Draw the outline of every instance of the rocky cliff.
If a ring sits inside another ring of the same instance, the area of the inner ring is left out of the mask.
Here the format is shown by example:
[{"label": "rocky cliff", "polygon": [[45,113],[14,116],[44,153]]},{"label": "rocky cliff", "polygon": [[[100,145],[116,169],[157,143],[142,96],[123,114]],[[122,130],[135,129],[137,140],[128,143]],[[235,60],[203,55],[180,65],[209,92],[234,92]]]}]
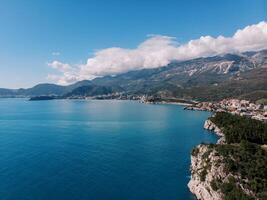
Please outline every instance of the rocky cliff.
[{"label": "rocky cliff", "polygon": [[[191,192],[200,200],[223,200],[223,194],[211,186],[215,183],[215,181],[227,179],[227,175],[224,171],[224,165],[219,162],[223,159],[215,153],[217,152],[208,145],[199,145],[193,149],[191,157],[191,179],[188,185]],[[206,129],[213,132],[220,137],[217,143],[221,144],[225,142],[223,132],[209,119],[207,119],[204,124],[204,129]],[[215,163],[220,163],[219,165]]]},{"label": "rocky cliff", "polygon": [[[262,139],[267,130],[264,123],[259,124],[260,122],[227,113],[217,113],[216,115],[205,121],[204,128],[208,130],[212,131],[220,137],[218,144],[201,144],[194,148],[191,155],[191,179],[188,185],[191,192],[200,200],[254,200],[252,199],[259,200],[267,199],[266,186],[267,180],[265,175],[267,171],[266,165],[267,161],[267,154],[266,149],[261,146],[265,144]],[[226,143],[224,133],[227,134],[227,141]],[[253,132],[253,136],[249,137],[249,133]],[[254,142],[258,140],[258,144]]]},{"label": "rocky cliff", "polygon": [[214,150],[208,147],[208,145],[198,145],[193,151],[191,157],[191,179],[188,185],[191,192],[200,200],[221,200],[223,195],[219,192],[214,189],[217,189],[212,187],[213,182],[219,180],[224,180],[228,175],[224,172],[224,168],[223,164],[219,165],[215,165],[222,159],[218,156],[217,157]]},{"label": "rocky cliff", "polygon": [[[228,168],[224,158],[216,149],[216,145],[199,145],[192,151],[191,160],[191,179],[188,185],[191,192],[196,196],[198,200],[221,200],[225,199],[225,196],[229,195],[229,189],[238,191],[240,199],[244,199],[240,197],[243,197],[246,199],[262,199],[260,198],[256,198],[255,195],[246,185],[247,179],[242,179],[240,175],[231,173]],[[230,199],[235,199],[234,197]]]},{"label": "rocky cliff", "polygon": [[221,144],[225,143],[225,138],[222,130],[215,125],[210,119],[209,119],[205,121],[204,125],[204,129],[206,129],[210,131],[212,131],[217,135],[221,138],[217,141],[217,144]]}]

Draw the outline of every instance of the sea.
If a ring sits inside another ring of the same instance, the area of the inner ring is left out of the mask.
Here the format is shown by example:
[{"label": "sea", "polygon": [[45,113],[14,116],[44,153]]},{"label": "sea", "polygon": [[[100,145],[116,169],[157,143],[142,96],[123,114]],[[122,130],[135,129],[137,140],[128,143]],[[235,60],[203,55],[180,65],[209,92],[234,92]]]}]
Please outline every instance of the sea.
[{"label": "sea", "polygon": [[201,143],[215,143],[218,138],[213,134],[203,129],[204,121],[212,114],[208,112],[183,110],[184,106],[156,104],[143,104],[136,101],[104,100],[61,100],[39,101],[28,101],[28,99],[2,98],[0,102],[0,200],[7,200],[195,200],[194,196],[190,192],[187,185],[190,179],[190,154],[193,147]]}]

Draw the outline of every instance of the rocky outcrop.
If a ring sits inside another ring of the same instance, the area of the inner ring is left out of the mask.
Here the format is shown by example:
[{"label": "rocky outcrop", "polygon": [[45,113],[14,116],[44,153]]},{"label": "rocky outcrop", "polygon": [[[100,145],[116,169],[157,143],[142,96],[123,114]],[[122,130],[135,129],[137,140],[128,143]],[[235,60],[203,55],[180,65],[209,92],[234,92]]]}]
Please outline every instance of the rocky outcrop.
[{"label": "rocky outcrop", "polygon": [[224,158],[216,149],[216,145],[212,145],[202,144],[193,149],[191,156],[191,178],[188,186],[191,192],[195,195],[198,200],[220,200],[224,199],[225,194],[222,193],[222,186],[225,184],[229,184],[233,180],[235,187],[239,189],[243,194],[247,195],[256,199],[254,193],[246,185],[247,179],[242,179],[240,174],[234,174],[230,172],[226,165]]},{"label": "rocky outcrop", "polygon": [[224,166],[221,161],[222,158],[219,156],[217,156],[215,150],[211,148],[207,145],[198,145],[193,151],[191,157],[191,179],[188,185],[191,192],[200,200],[223,200],[223,194],[211,186],[217,181],[222,181],[226,179],[229,175],[224,172]]},{"label": "rocky outcrop", "polygon": [[207,120],[206,120],[204,124],[204,128],[211,131],[214,131],[216,135],[221,136],[219,137],[223,137],[224,135],[220,128],[219,128],[209,119]]},{"label": "rocky outcrop", "polygon": [[225,138],[222,130],[217,126],[209,119],[207,119],[204,124],[204,129],[206,129],[210,131],[213,131],[214,133],[220,137],[220,138],[217,142],[217,144],[221,144],[225,143]]},{"label": "rocky outcrop", "polygon": [[[259,184],[262,179],[257,176],[253,177],[246,176],[250,171],[248,170],[243,173],[241,169],[247,169],[248,164],[254,167],[264,159],[264,157],[254,160],[254,152],[247,151],[245,154],[244,149],[250,148],[249,144],[243,143],[227,144],[225,141],[225,137],[223,131],[213,121],[218,120],[215,118],[211,118],[205,121],[204,128],[213,132],[220,137],[217,144],[201,144],[194,148],[191,155],[191,178],[188,186],[191,192],[196,196],[198,200],[212,200],[235,199],[265,199],[264,196],[263,190],[255,190],[255,186],[251,182],[257,178]],[[249,157],[254,163],[250,163]],[[264,167],[260,166],[259,171]]]},{"label": "rocky outcrop", "polygon": [[[218,190],[212,186],[217,181],[221,181],[226,180],[228,176],[224,170],[224,166],[222,160],[223,158],[219,156],[213,148],[208,145],[199,145],[192,151],[191,160],[191,178],[188,186],[191,192],[195,195],[198,200],[223,200],[223,194]],[[204,128],[208,130],[213,132],[221,138],[217,142],[217,144],[221,144],[225,143],[224,135],[220,128],[215,125],[209,118],[204,124]]]}]

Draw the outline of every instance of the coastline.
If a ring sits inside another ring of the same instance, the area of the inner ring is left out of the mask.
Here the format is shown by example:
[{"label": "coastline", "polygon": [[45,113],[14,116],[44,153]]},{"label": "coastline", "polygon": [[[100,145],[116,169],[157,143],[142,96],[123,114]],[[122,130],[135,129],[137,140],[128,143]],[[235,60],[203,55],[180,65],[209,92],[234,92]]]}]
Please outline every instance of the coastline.
[{"label": "coastline", "polygon": [[[221,165],[217,165],[217,163],[220,163],[222,159],[221,157],[217,155],[216,151],[210,149],[209,145],[199,144],[192,150],[191,159],[190,169],[191,173],[190,180],[187,185],[191,193],[195,196],[197,200],[222,200],[222,193],[217,191],[212,188],[213,181],[220,178],[229,176],[224,172],[224,166],[221,162]],[[217,127],[210,119],[206,119],[204,123],[203,128],[218,136],[219,137],[216,144],[225,144],[225,139],[222,130]]]},{"label": "coastline", "polygon": [[160,102],[141,102],[139,100],[136,100],[140,102],[141,103],[150,104],[157,104],[170,105],[174,105],[185,106],[184,109],[188,106],[192,106],[193,104],[188,103],[176,102],[164,102],[166,101]]},{"label": "coastline", "polygon": [[[191,165],[190,163],[191,173],[190,180],[187,185],[191,193],[194,195],[196,199],[201,200],[222,200],[224,195],[220,192],[216,191],[211,187],[214,177],[219,178],[223,177],[227,177],[224,171],[224,165],[219,166],[212,164],[210,166],[206,163],[210,162],[211,163],[218,163],[222,158],[217,156],[215,151],[210,152],[209,146],[204,145],[200,144],[192,150],[193,152],[196,148],[200,152],[201,156],[191,155]],[[218,136],[218,140],[217,140],[216,144],[225,144],[225,138],[223,133],[221,129],[209,119],[206,119],[204,123],[203,128]],[[195,103],[188,104],[190,103],[186,103],[166,102],[162,101],[163,102],[141,102],[139,103],[158,104],[166,104],[184,106],[183,110],[194,111],[202,111],[212,112],[216,114],[216,111],[195,107]],[[210,169],[210,173],[206,172],[204,173],[206,177],[204,183],[201,176],[201,179],[198,173],[204,168],[205,170],[208,165]],[[206,162],[207,160],[203,160],[203,156],[205,156],[208,154],[208,162]]]}]

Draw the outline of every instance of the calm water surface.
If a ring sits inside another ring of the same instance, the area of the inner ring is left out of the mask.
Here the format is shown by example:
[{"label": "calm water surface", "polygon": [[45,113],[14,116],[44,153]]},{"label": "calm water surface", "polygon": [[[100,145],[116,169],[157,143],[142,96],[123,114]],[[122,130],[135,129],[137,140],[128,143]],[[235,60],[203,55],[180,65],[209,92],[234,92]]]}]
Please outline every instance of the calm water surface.
[{"label": "calm water surface", "polygon": [[63,100],[30,102],[24,99],[0,99],[0,200],[114,200],[194,200],[187,187],[189,179],[190,152],[192,147],[202,142],[216,142],[216,136],[209,134],[203,130],[203,122],[211,114],[207,112],[184,111],[182,106],[168,105],[149,105],[128,101],[80,101]]}]

